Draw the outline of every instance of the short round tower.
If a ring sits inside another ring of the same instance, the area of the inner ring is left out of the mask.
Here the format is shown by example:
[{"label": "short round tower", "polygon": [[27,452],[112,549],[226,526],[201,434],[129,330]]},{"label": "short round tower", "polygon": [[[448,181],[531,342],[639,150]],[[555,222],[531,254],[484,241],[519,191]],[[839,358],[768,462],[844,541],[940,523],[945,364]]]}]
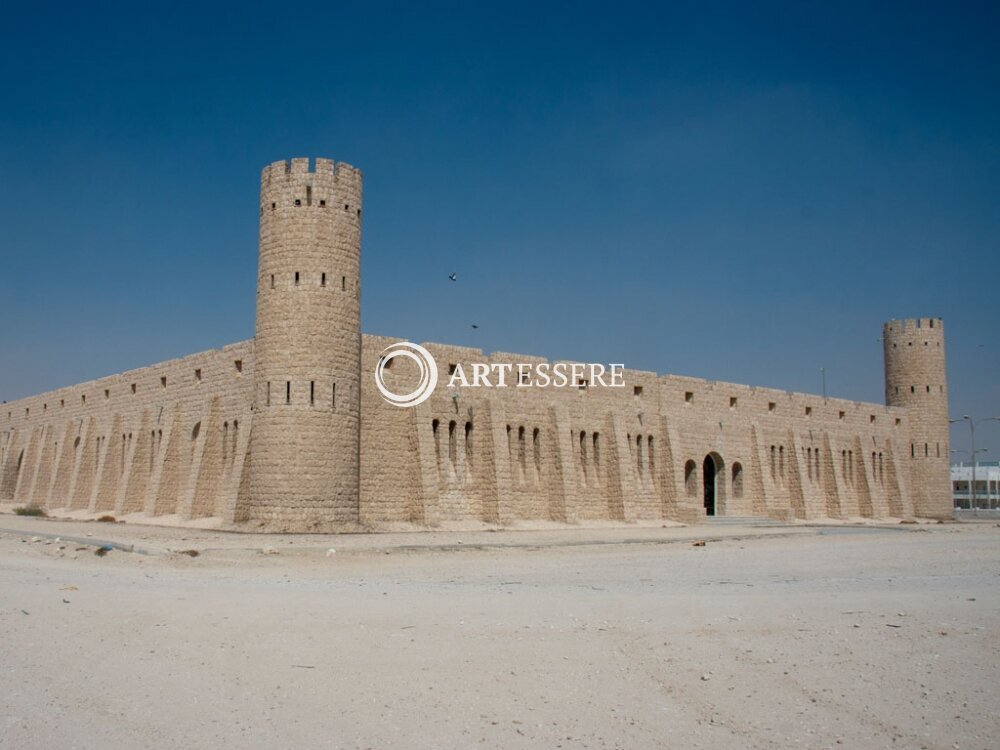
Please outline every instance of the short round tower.
[{"label": "short round tower", "polygon": [[908,410],[909,440],[903,459],[909,465],[910,487],[914,500],[914,510],[918,516],[939,518],[950,517],[952,513],[949,449],[948,394],[946,379],[943,321],[939,318],[891,320],[883,325],[886,398],[886,405],[904,407]]},{"label": "short round tower", "polygon": [[260,232],[254,356],[254,395],[249,503],[239,515],[245,520],[266,522],[269,527],[297,530],[354,522],[359,519],[360,373],[360,250],[362,177],[359,169],[329,160],[298,158],[271,164],[263,170],[260,195]]}]

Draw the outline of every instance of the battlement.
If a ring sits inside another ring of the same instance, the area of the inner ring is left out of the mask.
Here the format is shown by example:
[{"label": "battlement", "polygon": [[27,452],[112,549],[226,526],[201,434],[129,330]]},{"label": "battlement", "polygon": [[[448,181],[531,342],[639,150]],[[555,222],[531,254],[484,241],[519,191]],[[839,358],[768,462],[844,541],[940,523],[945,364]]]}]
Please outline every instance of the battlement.
[{"label": "battlement", "polygon": [[290,180],[294,177],[302,177],[310,175],[331,176],[341,179],[350,179],[360,182],[362,176],[361,171],[349,164],[326,158],[314,158],[299,157],[288,160],[276,161],[263,168],[261,175],[261,183],[266,186],[274,182]]},{"label": "battlement", "polygon": [[883,324],[883,332],[889,334],[908,333],[920,331],[925,333],[932,329],[940,335],[943,334],[943,322],[941,318],[918,318],[916,319],[904,319],[898,320],[894,319]]}]

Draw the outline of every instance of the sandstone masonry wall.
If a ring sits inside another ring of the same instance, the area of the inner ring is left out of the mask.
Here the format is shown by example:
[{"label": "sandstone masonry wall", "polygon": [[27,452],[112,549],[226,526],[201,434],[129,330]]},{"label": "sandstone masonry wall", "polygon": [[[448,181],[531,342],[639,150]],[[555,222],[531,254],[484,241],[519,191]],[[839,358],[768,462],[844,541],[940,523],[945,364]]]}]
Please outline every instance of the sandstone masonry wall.
[{"label": "sandstone masonry wall", "polygon": [[253,377],[253,342],[247,341],[64,388],[2,405],[0,417],[0,500],[53,509],[120,515],[136,513],[185,519],[214,516],[233,519],[241,477],[246,470],[251,428],[250,396]]},{"label": "sandstone masonry wall", "polygon": [[[362,381],[362,519],[367,521],[408,520],[422,523],[473,520],[507,523],[519,520],[670,519],[693,521],[709,513],[797,518],[900,517],[913,515],[909,475],[900,459],[908,454],[909,420],[905,409],[756,387],[626,370],[624,388],[451,388],[442,383],[428,401],[413,409],[400,409],[383,401],[368,378]],[[473,362],[543,362],[542,358],[426,343],[443,375],[458,364],[468,373]],[[395,339],[364,337],[363,369],[373,372],[380,351]],[[415,365],[400,358],[386,381],[399,387],[416,379]],[[707,509],[705,482],[715,483]]]}]

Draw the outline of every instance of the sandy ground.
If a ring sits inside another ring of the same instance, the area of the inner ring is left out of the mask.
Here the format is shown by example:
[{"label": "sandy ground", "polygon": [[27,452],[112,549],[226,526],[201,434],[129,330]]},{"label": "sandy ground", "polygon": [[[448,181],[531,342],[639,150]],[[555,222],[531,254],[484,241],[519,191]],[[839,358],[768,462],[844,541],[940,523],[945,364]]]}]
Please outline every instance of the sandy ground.
[{"label": "sandy ground", "polygon": [[[883,528],[842,526],[638,528],[277,537],[1,516],[0,533],[0,748],[234,747],[303,748],[993,748],[1000,746],[1000,532],[995,522]],[[96,556],[92,545],[105,541],[135,548]]]}]

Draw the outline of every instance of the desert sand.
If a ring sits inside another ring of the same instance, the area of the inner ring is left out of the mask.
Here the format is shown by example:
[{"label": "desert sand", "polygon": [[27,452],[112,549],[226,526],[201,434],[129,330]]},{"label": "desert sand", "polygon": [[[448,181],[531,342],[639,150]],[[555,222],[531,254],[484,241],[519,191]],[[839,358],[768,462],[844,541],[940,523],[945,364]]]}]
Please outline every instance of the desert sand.
[{"label": "desert sand", "polygon": [[[517,531],[449,531],[341,536],[259,536],[212,531],[1,516],[0,525],[0,748],[963,748],[1000,747],[1000,530],[994,522],[938,525],[626,528]],[[104,541],[117,545],[101,557],[94,552]]]}]

